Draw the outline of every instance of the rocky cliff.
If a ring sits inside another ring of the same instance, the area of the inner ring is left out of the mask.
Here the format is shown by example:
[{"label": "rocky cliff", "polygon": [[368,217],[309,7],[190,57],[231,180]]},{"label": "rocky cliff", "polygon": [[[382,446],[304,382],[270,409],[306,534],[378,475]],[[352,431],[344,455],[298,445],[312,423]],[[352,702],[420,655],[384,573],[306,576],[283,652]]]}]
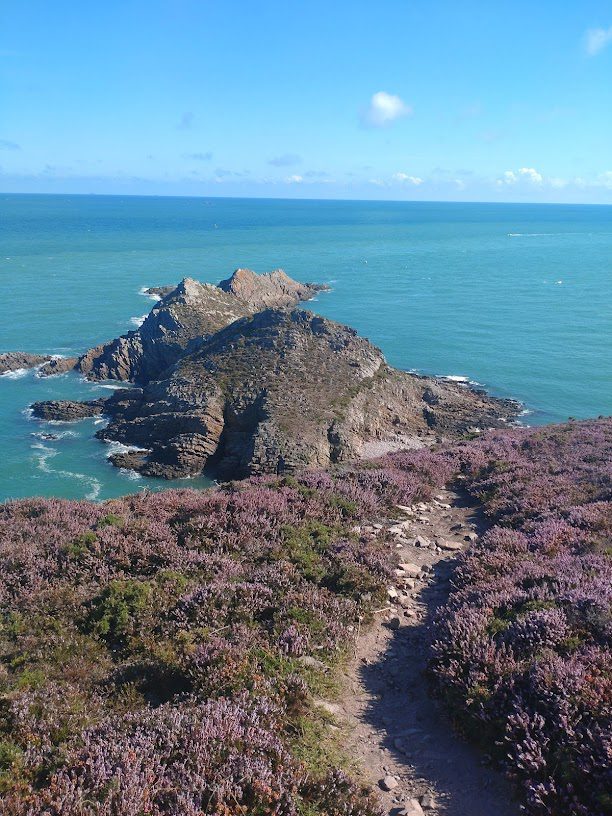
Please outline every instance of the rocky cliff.
[{"label": "rocky cliff", "polygon": [[375,440],[396,447],[413,444],[420,436],[459,436],[474,426],[491,427],[516,414],[516,405],[470,391],[464,387],[391,369],[378,349],[347,327],[300,310],[269,309],[237,321],[201,342],[201,346],[175,364],[164,379],[109,398],[104,411],[113,417],[109,425],[97,433],[100,438],[135,445],[148,451],[122,454],[113,459],[116,465],[131,467],[147,475],[171,478],[200,474],[204,468],[213,468],[224,479],[266,472],[289,472],[309,466],[322,466],[359,457],[365,445]]},{"label": "rocky cliff", "polygon": [[298,283],[287,276],[281,269],[261,276],[247,269],[238,269],[232,276],[218,285],[205,284],[186,278],[176,287],[167,292],[167,287],[157,287],[154,291],[163,295],[139,328],[89,351],[78,360],[76,368],[90,380],[113,379],[145,384],[156,378],[184,354],[191,341],[208,336],[236,320],[270,306],[285,307],[311,298],[324,286]]},{"label": "rocky cliff", "polygon": [[160,298],[139,328],[108,342],[89,350],[79,358],[59,358],[55,356],[10,352],[0,354],[0,375],[23,368],[39,367],[39,376],[51,376],[75,369],[91,381],[110,379],[142,384],[158,378],[162,372],[183,356],[192,342],[208,336],[238,319],[270,307],[287,307],[312,298],[317,292],[329,288],[324,285],[296,282],[281,270],[259,275],[249,269],[237,269],[232,276],[216,285],[204,284],[187,277],[176,286],[153,287],[145,291]]}]

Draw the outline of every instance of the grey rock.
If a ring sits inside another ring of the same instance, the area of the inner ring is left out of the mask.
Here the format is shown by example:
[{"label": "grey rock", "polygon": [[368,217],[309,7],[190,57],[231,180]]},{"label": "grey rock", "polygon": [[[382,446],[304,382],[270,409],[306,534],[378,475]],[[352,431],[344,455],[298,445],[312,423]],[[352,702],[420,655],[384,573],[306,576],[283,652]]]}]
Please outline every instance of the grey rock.
[{"label": "grey rock", "polygon": [[9,373],[23,369],[29,369],[45,363],[52,359],[50,355],[42,355],[23,352],[6,352],[0,354],[0,376]]},{"label": "grey rock", "polygon": [[33,415],[38,418],[48,421],[72,421],[102,415],[106,400],[102,399],[82,402],[74,401],[45,401],[33,403],[31,407]]},{"label": "grey rock", "polygon": [[232,276],[218,285],[204,284],[187,277],[176,287],[158,287],[151,291],[162,296],[139,328],[85,353],[77,362],[76,368],[90,380],[113,379],[145,384],[157,378],[184,355],[192,344],[196,344],[238,319],[270,307],[288,307],[311,298],[325,286],[314,284],[303,284],[291,279],[280,269],[261,276],[247,269],[237,269]]},{"label": "grey rock", "polygon": [[379,781],[379,785],[383,790],[388,792],[396,789],[399,785],[398,781],[394,776],[388,775]]}]

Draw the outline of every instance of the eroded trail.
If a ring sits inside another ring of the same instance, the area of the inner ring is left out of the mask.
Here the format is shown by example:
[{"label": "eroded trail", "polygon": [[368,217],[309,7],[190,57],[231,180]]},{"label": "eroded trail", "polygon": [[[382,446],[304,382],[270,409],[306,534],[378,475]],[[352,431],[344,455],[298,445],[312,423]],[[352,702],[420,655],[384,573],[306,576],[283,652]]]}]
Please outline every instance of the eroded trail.
[{"label": "eroded trail", "polygon": [[425,676],[427,628],[429,616],[447,597],[454,555],[479,532],[480,519],[457,493],[441,490],[430,504],[417,506],[389,525],[393,547],[397,549],[405,569],[391,589],[389,609],[377,614],[375,624],[362,634],[357,641],[355,658],[346,676],[346,692],[337,716],[346,728],[349,753],[363,769],[367,780],[377,792],[387,813],[414,816],[517,816],[520,808],[512,800],[510,787],[500,775],[483,764],[483,757],[455,734],[440,708],[428,695]]}]

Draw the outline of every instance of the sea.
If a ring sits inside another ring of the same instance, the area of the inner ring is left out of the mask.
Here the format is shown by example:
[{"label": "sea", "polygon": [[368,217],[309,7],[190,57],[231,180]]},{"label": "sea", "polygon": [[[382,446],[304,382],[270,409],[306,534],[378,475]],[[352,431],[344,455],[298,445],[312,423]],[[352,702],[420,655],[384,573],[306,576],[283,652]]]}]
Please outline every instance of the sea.
[{"label": "sea", "polygon": [[[524,422],[531,425],[612,414],[612,206],[344,201],[0,194],[0,278],[1,290],[0,351],[18,350],[71,356],[136,327],[154,304],[143,292],[147,287],[175,283],[187,276],[216,283],[241,266],[264,272],[280,267],[297,280],[327,283],[331,288],[304,307],[352,326],[383,350],[389,362],[398,368],[477,383],[493,394],[522,401]],[[107,460],[113,446],[94,438],[102,419],[90,419],[70,424],[39,422],[27,410],[34,400],[67,398],[90,399],[108,394],[117,383],[89,383],[73,374],[43,380],[33,371],[19,371],[0,377],[0,500],[40,495],[101,500],[136,491],[209,485],[208,479],[169,481],[141,478],[131,471],[114,469]]]}]

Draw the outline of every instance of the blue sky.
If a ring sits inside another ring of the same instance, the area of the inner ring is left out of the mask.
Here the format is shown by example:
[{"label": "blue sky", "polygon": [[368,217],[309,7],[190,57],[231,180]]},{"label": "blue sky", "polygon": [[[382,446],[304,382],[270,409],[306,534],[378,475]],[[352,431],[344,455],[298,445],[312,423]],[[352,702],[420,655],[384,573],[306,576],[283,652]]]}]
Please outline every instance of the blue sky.
[{"label": "blue sky", "polygon": [[70,0],[3,0],[0,10],[0,190],[7,192],[66,192],[293,197],[576,202],[612,203],[612,3],[584,0],[494,1],[388,0],[291,0],[108,0],[99,3]]}]

